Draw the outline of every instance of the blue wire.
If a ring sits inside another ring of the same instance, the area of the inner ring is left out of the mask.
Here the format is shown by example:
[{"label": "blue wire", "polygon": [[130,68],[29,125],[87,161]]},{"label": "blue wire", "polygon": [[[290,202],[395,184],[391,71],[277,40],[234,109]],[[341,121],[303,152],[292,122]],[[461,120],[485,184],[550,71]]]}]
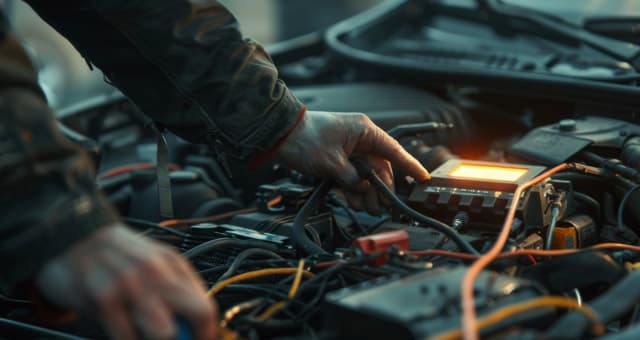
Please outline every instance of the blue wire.
[{"label": "blue wire", "polygon": [[560,211],[560,207],[555,205],[552,209],[551,215],[551,219],[547,233],[547,234],[545,242],[545,249],[549,250],[551,247],[552,242],[553,238],[553,234],[557,223],[557,219],[559,215]]},{"label": "blue wire", "polygon": [[620,230],[624,227],[623,218],[624,210],[632,194],[639,189],[640,189],[640,185],[635,185],[635,186],[628,190],[621,200],[618,210],[617,219],[617,226]]}]

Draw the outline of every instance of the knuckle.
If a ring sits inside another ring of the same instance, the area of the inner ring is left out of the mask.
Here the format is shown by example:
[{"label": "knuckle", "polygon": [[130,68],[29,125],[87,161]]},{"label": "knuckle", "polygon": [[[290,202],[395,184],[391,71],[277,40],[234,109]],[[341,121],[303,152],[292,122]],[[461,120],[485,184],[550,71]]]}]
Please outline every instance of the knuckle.
[{"label": "knuckle", "polygon": [[369,117],[366,115],[361,113],[357,113],[353,115],[353,128],[356,132],[361,133],[362,133],[370,129],[370,128],[373,124]]},{"label": "knuckle", "polygon": [[355,119],[354,118],[355,124],[354,129],[361,134],[362,134],[371,130],[374,125],[370,118],[366,115],[363,113],[360,113],[356,114]]},{"label": "knuckle", "polygon": [[122,294],[119,286],[115,282],[111,282],[113,283],[107,284],[99,289],[94,291],[90,293],[90,298],[95,305],[99,306],[104,309],[115,304],[119,299]]},{"label": "knuckle", "polygon": [[371,123],[371,122],[370,118],[366,115],[362,113],[357,113],[353,115],[355,116],[354,117],[357,122],[363,125],[370,125]]},{"label": "knuckle", "polygon": [[164,267],[165,266],[163,258],[156,258],[151,260],[147,261],[140,265],[140,272],[144,273],[145,277],[152,278],[158,278],[162,276]]},{"label": "knuckle", "polygon": [[131,296],[137,294],[139,290],[141,281],[141,273],[139,270],[142,268],[133,268],[123,272],[117,277],[117,281],[116,286],[121,293]]}]

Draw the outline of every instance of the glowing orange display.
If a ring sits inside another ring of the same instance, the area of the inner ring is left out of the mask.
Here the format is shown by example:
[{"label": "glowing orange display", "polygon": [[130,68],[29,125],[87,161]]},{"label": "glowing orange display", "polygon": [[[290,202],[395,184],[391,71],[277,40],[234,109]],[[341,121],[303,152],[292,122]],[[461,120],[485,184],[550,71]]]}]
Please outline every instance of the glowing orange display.
[{"label": "glowing orange display", "polygon": [[486,165],[468,164],[462,163],[449,173],[449,176],[459,178],[483,179],[487,180],[506,181],[515,181],[528,172],[528,168],[512,167],[507,167]]}]

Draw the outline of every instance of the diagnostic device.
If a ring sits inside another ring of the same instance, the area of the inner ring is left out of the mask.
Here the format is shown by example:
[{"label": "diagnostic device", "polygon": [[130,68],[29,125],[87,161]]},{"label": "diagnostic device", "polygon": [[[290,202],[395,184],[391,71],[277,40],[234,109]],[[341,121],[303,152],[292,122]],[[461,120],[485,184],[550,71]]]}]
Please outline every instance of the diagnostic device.
[{"label": "diagnostic device", "polygon": [[[486,222],[488,226],[498,227],[497,222],[501,221],[512,201],[517,187],[531,180],[543,172],[547,168],[540,166],[499,163],[454,159],[446,162],[431,173],[431,180],[415,186],[409,198],[409,202],[415,209],[427,214],[446,220],[458,212],[463,211],[469,213],[474,221]],[[530,212],[528,223],[543,225],[546,221],[547,209],[546,205],[550,197],[556,193],[556,186],[546,182],[525,191],[519,201],[518,212],[521,218],[527,218],[526,214]]]}]

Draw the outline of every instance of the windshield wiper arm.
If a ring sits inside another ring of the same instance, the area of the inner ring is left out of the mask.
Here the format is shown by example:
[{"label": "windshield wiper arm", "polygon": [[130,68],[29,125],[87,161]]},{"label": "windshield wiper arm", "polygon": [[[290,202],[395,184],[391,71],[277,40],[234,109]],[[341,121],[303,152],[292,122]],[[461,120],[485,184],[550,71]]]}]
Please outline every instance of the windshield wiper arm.
[{"label": "windshield wiper arm", "polygon": [[500,0],[477,0],[478,6],[494,19],[501,22],[513,20],[518,20],[523,21],[559,35],[563,37],[577,41],[587,45],[609,56],[628,63],[637,69],[640,64],[640,46],[626,42],[623,42],[593,33],[581,27],[572,24],[559,17],[532,9],[511,4],[507,4]]}]

